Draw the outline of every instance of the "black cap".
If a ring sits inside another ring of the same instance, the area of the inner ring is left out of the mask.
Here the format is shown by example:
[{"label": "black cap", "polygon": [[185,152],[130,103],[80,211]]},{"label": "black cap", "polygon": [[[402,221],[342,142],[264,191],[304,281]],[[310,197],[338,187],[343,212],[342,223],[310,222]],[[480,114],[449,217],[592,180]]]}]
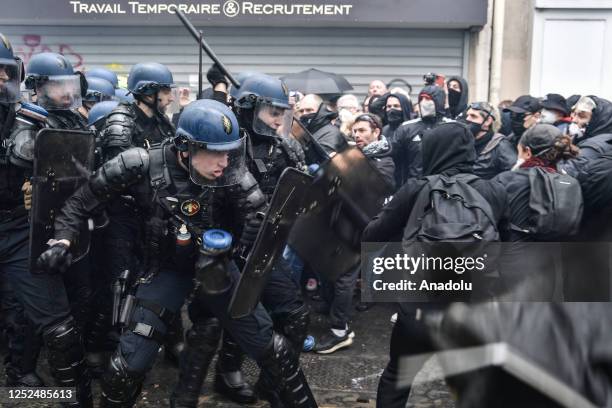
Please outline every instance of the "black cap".
[{"label": "black cap", "polygon": [[541,106],[549,110],[554,110],[563,113],[566,117],[569,113],[567,107],[567,101],[562,95],[558,94],[547,94],[545,99],[541,102]]},{"label": "black cap", "polygon": [[541,110],[541,106],[540,101],[536,98],[529,95],[523,95],[514,101],[510,107],[504,109],[504,111],[510,111],[516,113],[528,113],[526,112],[534,113]]},{"label": "black cap", "polygon": [[537,155],[553,146],[556,139],[562,135],[562,131],[555,126],[547,124],[536,124],[536,125],[528,129],[522,136],[519,141],[520,144],[531,149],[532,154]]}]

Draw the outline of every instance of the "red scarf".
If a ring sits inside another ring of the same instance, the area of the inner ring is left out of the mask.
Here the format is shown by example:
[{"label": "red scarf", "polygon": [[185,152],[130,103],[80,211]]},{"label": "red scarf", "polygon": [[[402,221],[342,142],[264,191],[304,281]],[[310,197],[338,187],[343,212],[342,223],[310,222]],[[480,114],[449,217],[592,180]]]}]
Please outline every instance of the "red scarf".
[{"label": "red scarf", "polygon": [[542,167],[543,168],[547,171],[552,173],[557,172],[556,166],[549,162],[541,158],[537,157],[531,157],[531,158],[527,160],[522,164],[521,163],[520,168]]}]

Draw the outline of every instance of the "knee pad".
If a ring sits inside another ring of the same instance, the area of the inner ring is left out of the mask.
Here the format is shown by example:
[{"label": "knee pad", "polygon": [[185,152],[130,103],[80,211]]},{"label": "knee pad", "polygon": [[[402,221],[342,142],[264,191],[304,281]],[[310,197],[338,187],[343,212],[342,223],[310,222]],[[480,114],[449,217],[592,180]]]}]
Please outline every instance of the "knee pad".
[{"label": "knee pad", "polygon": [[111,407],[115,408],[122,407],[131,407],[140,393],[144,377],[144,373],[130,371],[126,362],[118,349],[113,354],[110,359],[109,364],[101,380],[102,396],[101,407]]},{"label": "knee pad", "polygon": [[297,352],[301,352],[305,338],[306,338],[310,322],[310,313],[306,304],[302,304],[299,308],[295,309],[291,312],[282,314],[276,319],[275,324],[277,330],[285,335],[294,347]]}]

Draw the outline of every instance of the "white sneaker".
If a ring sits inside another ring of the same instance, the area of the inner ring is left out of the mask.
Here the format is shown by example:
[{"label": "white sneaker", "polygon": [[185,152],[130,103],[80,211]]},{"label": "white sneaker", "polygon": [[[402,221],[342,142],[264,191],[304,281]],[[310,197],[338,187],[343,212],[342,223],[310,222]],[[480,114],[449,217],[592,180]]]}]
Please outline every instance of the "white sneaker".
[{"label": "white sneaker", "polygon": [[399,314],[395,313],[390,317],[390,322],[395,324],[397,321],[398,315]]}]

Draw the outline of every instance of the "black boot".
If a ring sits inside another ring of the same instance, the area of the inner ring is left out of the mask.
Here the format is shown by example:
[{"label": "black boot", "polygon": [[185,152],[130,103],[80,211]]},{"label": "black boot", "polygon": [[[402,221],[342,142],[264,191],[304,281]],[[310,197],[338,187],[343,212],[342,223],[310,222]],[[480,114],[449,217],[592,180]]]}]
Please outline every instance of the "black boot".
[{"label": "black boot", "polygon": [[207,373],[210,364],[217,349],[221,335],[221,328],[219,322],[216,318],[208,318],[201,321],[194,321],[191,329],[187,332],[186,339],[186,346],[180,357],[179,376],[179,380],[170,398],[170,404],[172,408],[193,408],[197,407],[200,391]]},{"label": "black boot", "polygon": [[216,368],[216,372],[214,384],[215,391],[223,395],[233,401],[242,404],[254,403],[258,400],[254,391],[244,378],[241,368],[244,354],[237,343],[226,332],[223,336],[222,348],[219,352]]},{"label": "black boot", "polygon": [[299,365],[299,360],[292,347],[284,336],[274,333],[273,338],[263,358],[259,363],[266,376],[271,380],[271,384],[274,384],[274,389],[280,401],[285,408],[316,408],[317,404],[306,379]]},{"label": "black boot", "polygon": [[66,406],[88,408],[93,407],[91,390],[90,377],[84,358],[84,348],[81,334],[74,321],[71,317],[46,330],[43,334],[43,339],[48,351],[48,361],[51,372],[56,381],[58,386],[65,387],[75,387],[77,401],[73,403],[65,403]]},{"label": "black boot", "polygon": [[142,374],[129,371],[127,364],[118,349],[111,357],[108,366],[101,379],[101,386],[102,392],[100,406],[102,408],[129,408],[133,406],[141,391],[144,375]]},{"label": "black boot", "polygon": [[164,355],[166,359],[178,367],[180,359],[180,355],[185,348],[184,331],[181,318],[179,313],[168,328],[165,338],[164,349]]},{"label": "black boot", "polygon": [[6,373],[7,378],[6,385],[10,387],[43,387],[44,383],[36,372],[36,368],[41,347],[42,347],[42,340],[41,336],[37,334],[34,325],[28,320],[24,316],[19,327],[15,328],[15,332],[16,336],[9,342],[9,353],[5,359]]},{"label": "black boot", "polygon": [[292,345],[297,356],[302,352],[304,345],[304,341],[307,336],[310,323],[310,313],[307,304],[302,304],[301,306],[288,313],[283,313],[274,318],[274,325],[276,331],[283,334]]}]

